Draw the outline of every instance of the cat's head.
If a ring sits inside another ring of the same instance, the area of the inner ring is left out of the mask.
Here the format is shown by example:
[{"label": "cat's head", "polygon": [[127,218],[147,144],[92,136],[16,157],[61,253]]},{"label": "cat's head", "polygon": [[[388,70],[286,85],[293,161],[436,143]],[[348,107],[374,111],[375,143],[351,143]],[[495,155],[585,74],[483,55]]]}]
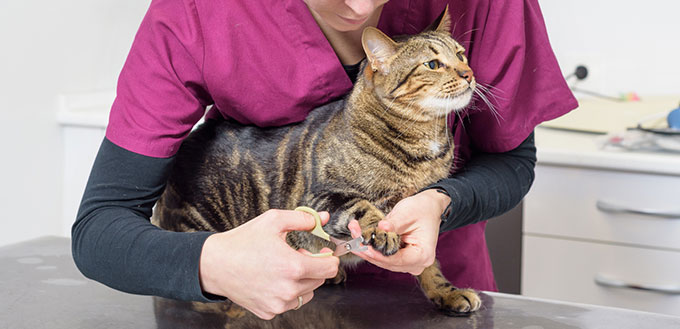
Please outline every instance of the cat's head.
[{"label": "cat's head", "polygon": [[416,111],[426,117],[434,118],[443,116],[466,107],[469,103],[476,87],[476,81],[465,54],[465,49],[451,37],[450,27],[451,23],[447,8],[433,25],[420,34],[393,40],[374,27],[365,29],[362,36],[362,43],[367,59],[363,77],[374,90],[375,94],[389,104],[403,104],[399,108],[405,111]]}]

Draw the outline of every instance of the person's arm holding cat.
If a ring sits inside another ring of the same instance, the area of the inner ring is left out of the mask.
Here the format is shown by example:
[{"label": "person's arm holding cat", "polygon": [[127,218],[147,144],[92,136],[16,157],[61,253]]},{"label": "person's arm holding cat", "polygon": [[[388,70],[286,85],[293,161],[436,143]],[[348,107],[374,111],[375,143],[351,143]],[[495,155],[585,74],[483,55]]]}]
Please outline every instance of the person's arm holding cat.
[{"label": "person's arm holding cat", "polygon": [[[197,18],[185,10],[183,1],[153,1],[141,26],[119,79],[119,83],[106,134],[94,163],[72,232],[72,252],[76,264],[84,275],[116,289],[131,293],[205,302],[220,301],[229,298],[262,318],[269,318],[299,306],[298,295],[305,304],[312,298],[314,289],[336,275],[339,261],[337,257],[313,258],[291,248],[285,242],[286,233],[293,230],[310,230],[315,226],[311,215],[293,211],[270,211],[229,232],[174,232],[162,230],[150,223],[152,209],[165,187],[174,163],[174,154],[182,140],[204,113],[207,105],[211,103],[211,95],[207,92],[201,71],[203,46]],[[324,220],[328,221],[328,213],[322,213]]]}]

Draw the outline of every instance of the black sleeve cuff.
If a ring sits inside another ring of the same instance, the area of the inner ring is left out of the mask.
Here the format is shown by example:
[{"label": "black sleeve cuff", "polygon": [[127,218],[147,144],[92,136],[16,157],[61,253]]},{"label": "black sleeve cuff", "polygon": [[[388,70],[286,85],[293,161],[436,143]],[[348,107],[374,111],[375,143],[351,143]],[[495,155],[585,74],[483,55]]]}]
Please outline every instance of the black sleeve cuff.
[{"label": "black sleeve cuff", "polygon": [[502,214],[514,208],[524,197],[533,183],[536,158],[536,151],[533,131],[518,147],[510,151],[502,153],[475,153],[462,171],[428,186],[422,190],[434,188],[445,192],[451,197],[451,203],[447,209],[450,209],[448,216],[443,216],[439,232],[443,232],[485,220]]}]

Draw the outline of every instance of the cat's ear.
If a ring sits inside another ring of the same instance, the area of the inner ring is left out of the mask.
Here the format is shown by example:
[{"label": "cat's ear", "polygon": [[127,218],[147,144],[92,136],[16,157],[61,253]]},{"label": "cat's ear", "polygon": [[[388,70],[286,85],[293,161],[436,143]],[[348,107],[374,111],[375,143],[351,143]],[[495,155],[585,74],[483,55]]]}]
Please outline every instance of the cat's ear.
[{"label": "cat's ear", "polygon": [[451,33],[451,21],[448,9],[448,4],[444,10],[436,20],[424,30],[426,31],[430,31],[443,32],[448,34]]},{"label": "cat's ear", "polygon": [[378,71],[385,73],[388,71],[387,66],[391,57],[396,54],[397,44],[390,38],[378,29],[371,27],[364,28],[362,35],[362,45],[370,66],[373,72]]}]

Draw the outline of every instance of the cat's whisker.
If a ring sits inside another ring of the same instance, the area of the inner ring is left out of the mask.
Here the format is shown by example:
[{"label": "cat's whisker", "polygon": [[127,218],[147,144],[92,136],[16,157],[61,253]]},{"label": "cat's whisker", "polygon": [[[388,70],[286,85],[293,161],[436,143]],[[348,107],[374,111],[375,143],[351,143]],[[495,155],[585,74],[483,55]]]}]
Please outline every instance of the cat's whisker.
[{"label": "cat's whisker", "polygon": [[439,140],[439,128],[440,112],[442,112],[438,109],[437,109],[435,118],[434,127],[434,140],[435,142]]},{"label": "cat's whisker", "polygon": [[495,107],[483,93],[480,89],[475,89],[475,94],[477,94],[483,101],[487,106],[496,120],[499,125],[501,124],[501,120],[505,120],[504,119],[496,109]]},{"label": "cat's whisker", "polygon": [[[476,94],[479,93],[479,98],[485,97],[486,98],[485,103],[487,99],[488,100],[487,104],[491,103],[493,106],[492,110],[495,110],[496,105],[493,104],[499,104],[499,98],[503,100],[507,100],[507,98],[496,96],[497,95],[490,90],[486,87],[486,86],[478,84],[477,88],[478,87],[479,91],[476,90]],[[492,103],[490,98],[489,100],[489,95],[493,99]]]},{"label": "cat's whisker", "polygon": [[[413,116],[413,117],[407,120],[406,123],[409,126],[401,132],[396,138],[398,139],[406,133],[410,131],[414,126],[417,121],[417,116]],[[406,110],[410,110],[411,107],[415,101],[415,99],[414,99],[406,106]]]},{"label": "cat's whisker", "polygon": [[[446,120],[447,126],[446,130],[447,136],[448,147],[453,147],[455,143],[454,138],[454,136],[452,130],[454,129],[453,124],[452,122],[450,127],[449,124],[449,118],[447,115]],[[454,115],[461,119],[461,114],[462,110],[456,110],[455,112],[454,110]]]},{"label": "cat's whisker", "polygon": [[[486,85],[482,84],[480,85],[478,85],[478,86],[480,97],[484,96],[487,100],[491,101],[490,100],[487,95],[491,96],[495,102],[493,103],[500,104],[499,99],[506,100],[508,99],[497,95],[490,89]],[[497,88],[493,87],[497,91],[502,93],[503,91]],[[494,106],[494,111],[495,109],[495,104]]]},{"label": "cat's whisker", "polygon": [[445,145],[447,148],[450,147],[450,135],[449,118],[449,114],[447,114],[443,109],[441,114],[440,112],[441,119],[445,121],[444,122]]},{"label": "cat's whisker", "polygon": [[382,109],[381,115],[385,115],[388,111],[390,109],[394,107],[392,107],[394,103],[399,96],[396,96],[390,100],[390,104],[386,107]]},{"label": "cat's whisker", "polygon": [[[443,108],[437,108],[435,115],[435,136],[434,140],[437,141],[439,140],[439,135],[440,127],[439,120],[444,120],[444,130],[445,146],[450,147],[452,142],[449,133],[448,117],[447,112],[447,108],[445,107]],[[451,94],[443,91],[439,91],[436,96],[436,97],[445,99],[445,104],[452,103],[454,98]],[[458,112],[457,110],[452,112]]]},{"label": "cat's whisker", "polygon": [[[439,109],[437,115],[437,121],[441,118],[444,122],[444,133],[445,145],[448,147],[449,142],[448,137],[449,139],[448,132],[448,115],[446,115],[446,110],[444,109]],[[439,123],[438,121],[435,129],[437,130],[436,132],[438,135],[439,129]],[[450,97],[451,96],[446,96],[447,101],[448,103]]]},{"label": "cat's whisker", "polygon": [[[480,29],[477,28],[475,29],[471,29],[461,34],[456,36],[454,39],[458,40],[462,40],[465,35],[470,34]],[[472,40],[469,41],[472,42]]]},{"label": "cat's whisker", "polygon": [[486,83],[477,82],[478,85],[481,85],[487,88],[487,89],[491,89],[497,91],[501,93],[503,93],[505,92],[501,89],[497,87],[490,84]]},{"label": "cat's whisker", "polygon": [[[410,132],[413,127],[414,127],[417,121],[418,121],[416,116],[413,116],[411,119],[407,120],[407,124],[409,124],[408,127],[398,136],[401,137],[404,133],[409,132]],[[415,101],[415,99],[408,104],[406,108],[409,110]]]},{"label": "cat's whisker", "polygon": [[477,86],[480,88],[487,94],[488,94],[494,98],[494,100],[502,99],[503,100],[507,100],[507,98],[499,95],[497,95],[497,93],[502,94],[504,94],[504,91],[496,87],[489,84],[479,83],[478,81]]},{"label": "cat's whisker", "polygon": [[[457,28],[458,24],[467,13],[468,12],[464,12],[458,17],[456,21],[453,25],[452,32],[452,36],[454,31],[455,32]],[[460,38],[454,37],[454,39],[458,39]]]}]

